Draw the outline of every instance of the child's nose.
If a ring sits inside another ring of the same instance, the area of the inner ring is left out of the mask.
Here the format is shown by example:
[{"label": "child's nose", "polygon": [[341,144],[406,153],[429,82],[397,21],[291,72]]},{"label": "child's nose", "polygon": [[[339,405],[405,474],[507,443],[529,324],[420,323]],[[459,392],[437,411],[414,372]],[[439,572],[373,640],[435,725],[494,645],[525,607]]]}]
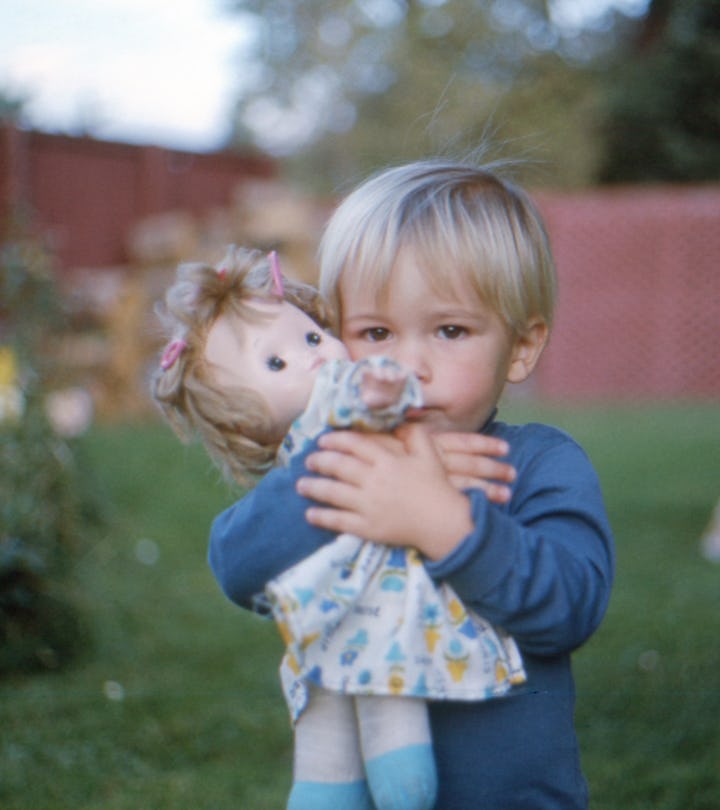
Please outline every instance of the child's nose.
[{"label": "child's nose", "polygon": [[394,358],[399,363],[413,372],[421,382],[428,383],[432,376],[432,371],[428,356],[422,345],[411,343],[399,345]]}]

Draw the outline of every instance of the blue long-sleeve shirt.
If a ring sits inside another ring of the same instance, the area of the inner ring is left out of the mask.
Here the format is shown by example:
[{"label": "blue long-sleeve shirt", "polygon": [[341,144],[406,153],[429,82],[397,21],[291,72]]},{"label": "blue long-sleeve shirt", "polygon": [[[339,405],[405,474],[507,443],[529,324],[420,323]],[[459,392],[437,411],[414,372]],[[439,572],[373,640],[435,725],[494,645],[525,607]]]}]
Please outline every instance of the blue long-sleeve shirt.
[{"label": "blue long-sleeve shirt", "polygon": [[[522,652],[528,680],[505,698],[477,703],[435,702],[430,709],[439,781],[439,810],[567,810],[587,807],[587,789],[581,769],[573,719],[575,693],[569,655],[597,629],[607,608],[614,570],[613,544],[597,477],[584,451],[568,436],[555,428],[534,424],[515,427],[492,421],[484,432],[505,439],[511,448],[508,460],[518,471],[509,505],[492,505],[480,490],[469,490],[475,529],[445,559],[425,564],[430,575],[450,583],[465,603],[494,624],[504,627],[516,640]],[[272,470],[251,493],[217,517],[211,529],[209,556],[211,568],[228,598],[248,608],[265,583],[336,537],[334,533],[308,526],[303,514],[309,503],[294,492],[296,478],[308,474],[303,465],[306,453],[293,458],[289,467]]]}]

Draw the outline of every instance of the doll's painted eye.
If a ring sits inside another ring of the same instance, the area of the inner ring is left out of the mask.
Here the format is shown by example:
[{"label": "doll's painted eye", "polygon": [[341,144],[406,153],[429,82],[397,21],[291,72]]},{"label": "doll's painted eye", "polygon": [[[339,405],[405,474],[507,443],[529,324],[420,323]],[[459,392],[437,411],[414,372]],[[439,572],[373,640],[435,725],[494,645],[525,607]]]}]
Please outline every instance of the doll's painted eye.
[{"label": "doll's painted eye", "polygon": [[306,334],[306,340],[307,344],[314,347],[320,345],[322,341],[322,336],[317,332],[313,331]]},{"label": "doll's painted eye", "polygon": [[268,358],[267,363],[268,368],[273,371],[279,371],[283,370],[287,366],[286,362],[280,356],[274,355]]}]

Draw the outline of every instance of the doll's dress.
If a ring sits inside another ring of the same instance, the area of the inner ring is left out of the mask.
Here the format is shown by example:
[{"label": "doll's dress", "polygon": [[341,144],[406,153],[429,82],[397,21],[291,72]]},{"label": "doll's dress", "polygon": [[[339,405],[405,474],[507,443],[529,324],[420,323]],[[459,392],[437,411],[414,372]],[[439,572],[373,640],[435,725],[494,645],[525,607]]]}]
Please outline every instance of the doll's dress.
[{"label": "doll's dress", "polygon": [[[369,542],[344,533],[267,584],[265,593],[287,648],[280,669],[283,691],[294,723],[307,705],[309,684],[342,694],[411,696],[431,700],[485,700],[506,694],[513,685],[524,682],[526,678],[520,654],[514,639],[473,612],[467,610],[449,585],[431,580],[417,551],[410,548],[393,548]],[[372,357],[357,362],[331,361],[320,369],[307,410],[293,423],[277,459],[282,464],[330,426],[372,430],[389,430],[401,423],[406,409],[421,405],[420,384],[411,374],[399,401],[384,411],[370,411],[360,397],[360,382],[365,368],[400,368],[388,358]]]}]

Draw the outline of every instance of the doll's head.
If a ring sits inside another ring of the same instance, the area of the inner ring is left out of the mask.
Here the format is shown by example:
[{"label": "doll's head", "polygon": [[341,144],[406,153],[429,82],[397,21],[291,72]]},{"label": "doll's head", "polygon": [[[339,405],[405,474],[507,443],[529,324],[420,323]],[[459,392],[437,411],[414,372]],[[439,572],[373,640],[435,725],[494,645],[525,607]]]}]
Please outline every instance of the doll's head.
[{"label": "doll's head", "polygon": [[[328,316],[317,290],[289,279],[274,280],[271,258],[259,252],[231,246],[224,260],[216,267],[200,263],[181,264],[158,312],[169,340],[152,381],[152,395],[176,433],[186,442],[196,434],[224,473],[243,485],[248,483],[247,473],[261,474],[271,466],[290,421],[302,410],[314,378],[314,369],[308,368],[302,382],[294,360],[304,349],[334,356],[345,356],[340,343],[324,332]],[[292,364],[285,355],[295,351]]]}]

